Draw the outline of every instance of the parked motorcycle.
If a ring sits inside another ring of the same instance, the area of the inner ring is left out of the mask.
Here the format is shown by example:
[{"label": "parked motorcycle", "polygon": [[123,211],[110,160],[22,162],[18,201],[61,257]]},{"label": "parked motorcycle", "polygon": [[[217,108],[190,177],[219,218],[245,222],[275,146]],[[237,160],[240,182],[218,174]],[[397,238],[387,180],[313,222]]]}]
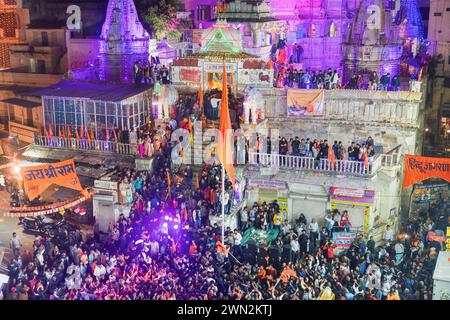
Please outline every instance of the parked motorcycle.
[{"label": "parked motorcycle", "polygon": [[58,234],[67,230],[68,232],[77,230],[79,228],[68,223],[64,217],[59,214],[53,214],[45,216],[37,217],[29,217],[19,218],[19,225],[22,225],[24,228],[24,232],[26,233],[44,236],[51,238],[55,237]]}]

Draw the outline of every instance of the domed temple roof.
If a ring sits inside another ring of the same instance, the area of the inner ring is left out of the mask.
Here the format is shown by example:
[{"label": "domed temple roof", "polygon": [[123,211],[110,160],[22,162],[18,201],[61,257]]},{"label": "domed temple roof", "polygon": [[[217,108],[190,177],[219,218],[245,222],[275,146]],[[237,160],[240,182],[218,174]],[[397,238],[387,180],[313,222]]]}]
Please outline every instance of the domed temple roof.
[{"label": "domed temple roof", "polygon": [[201,38],[201,51],[204,52],[208,51],[209,52],[237,52],[242,51],[242,38],[240,32],[224,22],[217,22],[216,24],[209,28],[203,31]]},{"label": "domed temple roof", "polygon": [[201,38],[201,48],[199,52],[192,54],[192,57],[217,59],[240,59],[253,58],[257,57],[243,51],[242,42],[242,38],[240,32],[223,21],[220,21],[211,27],[203,31]]}]

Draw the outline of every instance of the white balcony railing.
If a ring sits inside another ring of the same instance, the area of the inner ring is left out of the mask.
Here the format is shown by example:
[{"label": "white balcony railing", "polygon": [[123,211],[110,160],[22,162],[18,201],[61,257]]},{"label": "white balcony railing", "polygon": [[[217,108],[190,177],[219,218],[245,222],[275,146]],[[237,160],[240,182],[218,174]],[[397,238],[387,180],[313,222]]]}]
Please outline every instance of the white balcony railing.
[{"label": "white balcony railing", "polygon": [[330,172],[341,174],[347,174],[369,176],[374,175],[382,165],[383,159],[388,159],[379,155],[367,165],[360,161],[340,160],[335,160],[333,164],[329,159],[323,159],[317,160],[311,157],[304,157],[285,155],[250,152],[249,155],[249,163],[251,164],[263,166],[269,166],[277,168],[291,169],[317,171]]},{"label": "white balcony railing", "polygon": [[91,140],[70,138],[56,137],[51,138],[39,136],[35,136],[34,141],[35,145],[42,146],[59,149],[78,150],[94,151],[114,153],[128,155],[133,155],[137,154],[137,146],[129,144],[121,143],[116,143],[112,141]]}]

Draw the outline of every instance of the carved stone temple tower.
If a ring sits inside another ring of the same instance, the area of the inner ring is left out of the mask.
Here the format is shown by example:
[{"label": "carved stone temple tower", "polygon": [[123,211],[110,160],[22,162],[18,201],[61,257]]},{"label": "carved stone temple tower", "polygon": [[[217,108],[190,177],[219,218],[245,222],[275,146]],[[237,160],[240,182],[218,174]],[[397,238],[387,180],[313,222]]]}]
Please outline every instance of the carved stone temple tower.
[{"label": "carved stone temple tower", "polygon": [[100,80],[119,82],[133,82],[133,65],[138,60],[144,62],[148,62],[148,45],[150,37],[148,33],[141,24],[133,0],[109,0],[106,17],[100,38],[100,63],[98,72]]},{"label": "carved stone temple tower", "polygon": [[380,76],[389,72],[392,76],[398,73],[402,49],[398,39],[396,27],[390,14],[385,8],[383,0],[362,0],[357,11],[353,21],[348,31],[347,38],[344,43],[344,84],[349,80],[352,75],[357,73],[362,74],[369,73],[375,70]]}]

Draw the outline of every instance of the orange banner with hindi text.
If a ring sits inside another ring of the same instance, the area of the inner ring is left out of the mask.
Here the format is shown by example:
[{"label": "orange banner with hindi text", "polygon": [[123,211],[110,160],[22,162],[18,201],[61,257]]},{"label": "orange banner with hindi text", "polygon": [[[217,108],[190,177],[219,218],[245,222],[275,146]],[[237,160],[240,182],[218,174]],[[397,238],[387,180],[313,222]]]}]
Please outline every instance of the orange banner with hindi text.
[{"label": "orange banner with hindi text", "polygon": [[81,191],[82,189],[79,179],[77,175],[73,159],[55,163],[21,168],[20,173],[24,182],[24,188],[30,201],[41,195],[50,185],[54,184],[72,189]]},{"label": "orange banner with hindi text", "polygon": [[412,155],[405,155],[405,168],[403,186],[404,189],[418,182],[434,177],[438,177],[450,182],[450,158],[437,158],[427,157]]}]

